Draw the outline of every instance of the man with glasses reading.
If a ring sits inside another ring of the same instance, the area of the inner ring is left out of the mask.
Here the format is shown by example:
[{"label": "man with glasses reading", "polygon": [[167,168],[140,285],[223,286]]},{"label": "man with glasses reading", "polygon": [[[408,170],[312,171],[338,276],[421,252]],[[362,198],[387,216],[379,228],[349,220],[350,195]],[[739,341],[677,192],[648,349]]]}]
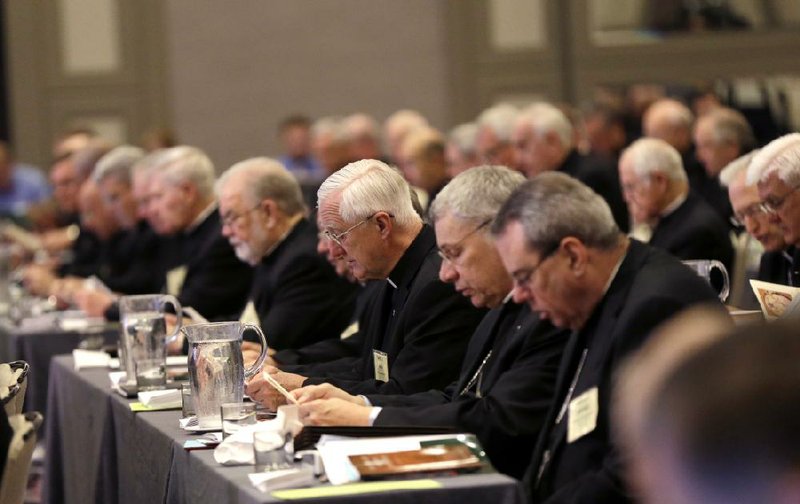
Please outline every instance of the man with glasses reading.
[{"label": "man with glasses reading", "polygon": [[306,217],[306,210],[300,186],[294,176],[276,160],[261,157],[245,160],[234,165],[221,175],[215,186],[222,226],[222,233],[229,241],[239,259],[255,268],[253,284],[247,306],[240,320],[258,323],[264,331],[271,351],[294,349],[322,340],[337,338],[348,324],[355,307],[356,285],[337,275],[332,265],[317,252],[317,228]]},{"label": "man with glasses reading", "polygon": [[503,266],[487,228],[503,202],[525,179],[522,174],[501,166],[485,166],[467,170],[453,179],[436,197],[430,211],[442,260],[439,276],[444,281],[450,283],[475,306],[492,308],[473,334],[458,378],[442,390],[431,390],[411,395],[382,395],[354,396],[327,384],[305,387],[293,393],[301,404],[300,411],[304,422],[316,425],[448,426],[476,434],[495,469],[520,479],[530,460],[536,438],[543,424],[552,396],[558,365],[568,335],[547,323],[539,323],[539,319],[526,305],[509,300],[513,282]]},{"label": "man with glasses reading", "polygon": [[758,192],[762,202],[762,208],[782,232],[785,242],[794,248],[792,255],[792,263],[789,269],[789,285],[800,286],[800,253],[797,248],[800,243],[800,174],[800,133],[792,133],[775,140],[763,148],[753,159],[748,169],[747,176],[747,184],[757,184]]},{"label": "man with glasses reading", "polygon": [[561,503],[592,502],[632,502],[621,480],[620,461],[610,437],[609,407],[613,373],[622,360],[645,340],[656,326],[688,306],[702,302],[714,303],[723,310],[708,283],[667,253],[626,237],[617,227],[607,204],[600,196],[579,181],[561,173],[546,173],[526,182],[504,204],[492,226],[501,259],[514,280],[513,299],[519,303],[526,302],[531,310],[554,325],[572,331],[561,362],[552,403],[524,479],[524,486],[532,502]]},{"label": "man with glasses reading", "polygon": [[[265,370],[290,391],[303,385],[329,382],[353,394],[409,394],[435,388],[443,388],[456,378],[470,336],[485,312],[473,307],[450,286],[440,281],[438,275],[441,259],[438,255],[433,230],[424,224],[412,205],[411,188],[396,170],[377,160],[362,160],[350,164],[328,177],[318,191],[318,222],[334,256],[344,259],[355,278],[361,281],[379,280],[384,283],[377,291],[373,302],[358,320],[359,332],[363,332],[365,346],[359,359],[354,362],[346,360],[338,367],[327,366],[325,370],[311,377],[279,371],[271,366]],[[271,406],[285,401],[260,373],[248,384],[247,391],[252,398]]]}]

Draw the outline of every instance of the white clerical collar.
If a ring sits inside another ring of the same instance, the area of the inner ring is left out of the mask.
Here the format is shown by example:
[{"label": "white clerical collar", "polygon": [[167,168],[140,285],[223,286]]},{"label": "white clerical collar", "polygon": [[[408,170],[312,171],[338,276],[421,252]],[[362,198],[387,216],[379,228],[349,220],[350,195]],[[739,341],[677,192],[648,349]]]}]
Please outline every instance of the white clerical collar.
[{"label": "white clerical collar", "polygon": [[213,212],[217,210],[217,201],[212,201],[193,221],[188,227],[185,232],[190,233],[202,224]]},{"label": "white clerical collar", "polygon": [[394,289],[398,289],[398,287],[395,282],[391,280],[392,279],[387,277],[387,281]]}]

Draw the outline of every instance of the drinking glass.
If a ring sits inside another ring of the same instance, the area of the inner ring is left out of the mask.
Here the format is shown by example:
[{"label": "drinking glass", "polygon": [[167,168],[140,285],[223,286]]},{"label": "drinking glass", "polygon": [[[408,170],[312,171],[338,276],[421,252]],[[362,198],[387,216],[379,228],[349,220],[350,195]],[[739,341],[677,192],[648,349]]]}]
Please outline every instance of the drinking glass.
[{"label": "drinking glass", "polygon": [[239,431],[242,427],[255,424],[256,420],[255,403],[234,402],[232,403],[223,403],[220,408],[221,412],[221,416],[223,439]]},{"label": "drinking glass", "polygon": [[135,362],[135,377],[138,391],[160,390],[166,388],[166,367],[163,359],[142,359]]},{"label": "drinking glass", "polygon": [[253,434],[253,445],[256,470],[260,472],[266,472],[287,469],[292,467],[290,456],[286,449],[287,438],[281,433],[274,431],[260,431]]}]

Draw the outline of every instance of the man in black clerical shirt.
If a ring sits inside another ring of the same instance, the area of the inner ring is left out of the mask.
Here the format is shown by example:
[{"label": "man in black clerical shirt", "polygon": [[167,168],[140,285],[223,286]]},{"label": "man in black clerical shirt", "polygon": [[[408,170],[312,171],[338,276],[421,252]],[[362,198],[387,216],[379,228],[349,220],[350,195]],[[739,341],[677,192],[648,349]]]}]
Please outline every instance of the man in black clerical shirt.
[{"label": "man in black clerical shirt", "polygon": [[432,390],[410,395],[380,395],[354,396],[327,384],[307,387],[293,392],[301,404],[301,416],[306,423],[317,425],[412,425],[451,426],[462,431],[476,433],[492,464],[502,472],[521,479],[530,460],[536,438],[541,428],[552,397],[558,365],[568,334],[539,319],[525,304],[516,303],[508,298],[513,286],[511,278],[505,270],[488,231],[489,224],[512,191],[524,182],[524,176],[505,167],[485,166],[468,170],[454,178],[438,195],[431,208],[439,248],[443,257],[439,278],[452,284],[477,307],[492,308],[473,334],[458,378],[442,390]]},{"label": "man in black clerical shirt", "polygon": [[[410,187],[396,170],[377,160],[363,160],[351,164],[327,178],[318,192],[318,222],[335,255],[345,260],[354,276],[361,281],[372,279],[383,281],[370,308],[359,318],[359,331],[364,333],[365,346],[359,360],[328,371],[323,375],[309,377],[266,369],[289,390],[305,385],[329,382],[352,393],[411,393],[444,387],[457,377],[458,366],[462,360],[468,339],[484,312],[474,308],[452,288],[437,279],[441,260],[437,253],[433,233],[413,208]],[[272,405],[285,400],[258,374],[247,386],[247,394],[259,401]]]},{"label": "man in black clerical shirt", "polygon": [[337,275],[332,265],[317,253],[317,228],[307,217],[300,186],[292,174],[277,161],[267,158],[253,158],[234,165],[221,176],[216,185],[223,234],[229,241],[239,259],[255,267],[254,280],[247,309],[242,315],[243,320],[260,324],[265,333],[269,348],[275,350],[297,348],[325,339],[338,338],[349,322],[354,309],[357,285]]}]

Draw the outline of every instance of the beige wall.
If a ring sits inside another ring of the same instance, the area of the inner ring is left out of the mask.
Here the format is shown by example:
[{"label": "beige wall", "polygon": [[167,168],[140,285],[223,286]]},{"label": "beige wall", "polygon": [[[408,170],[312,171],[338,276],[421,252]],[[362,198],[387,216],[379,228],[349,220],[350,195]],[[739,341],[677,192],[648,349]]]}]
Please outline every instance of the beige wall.
[{"label": "beige wall", "polygon": [[449,127],[448,76],[444,22],[446,8],[444,0],[351,0],[332,2],[320,0],[238,0],[232,3],[215,0],[170,0],[167,4],[168,87],[174,124],[182,142],[205,147],[220,169],[249,156],[277,154],[276,123],[287,114],[301,112],[314,117],[363,110],[382,119],[397,108],[408,107],[419,109],[437,126]]}]

